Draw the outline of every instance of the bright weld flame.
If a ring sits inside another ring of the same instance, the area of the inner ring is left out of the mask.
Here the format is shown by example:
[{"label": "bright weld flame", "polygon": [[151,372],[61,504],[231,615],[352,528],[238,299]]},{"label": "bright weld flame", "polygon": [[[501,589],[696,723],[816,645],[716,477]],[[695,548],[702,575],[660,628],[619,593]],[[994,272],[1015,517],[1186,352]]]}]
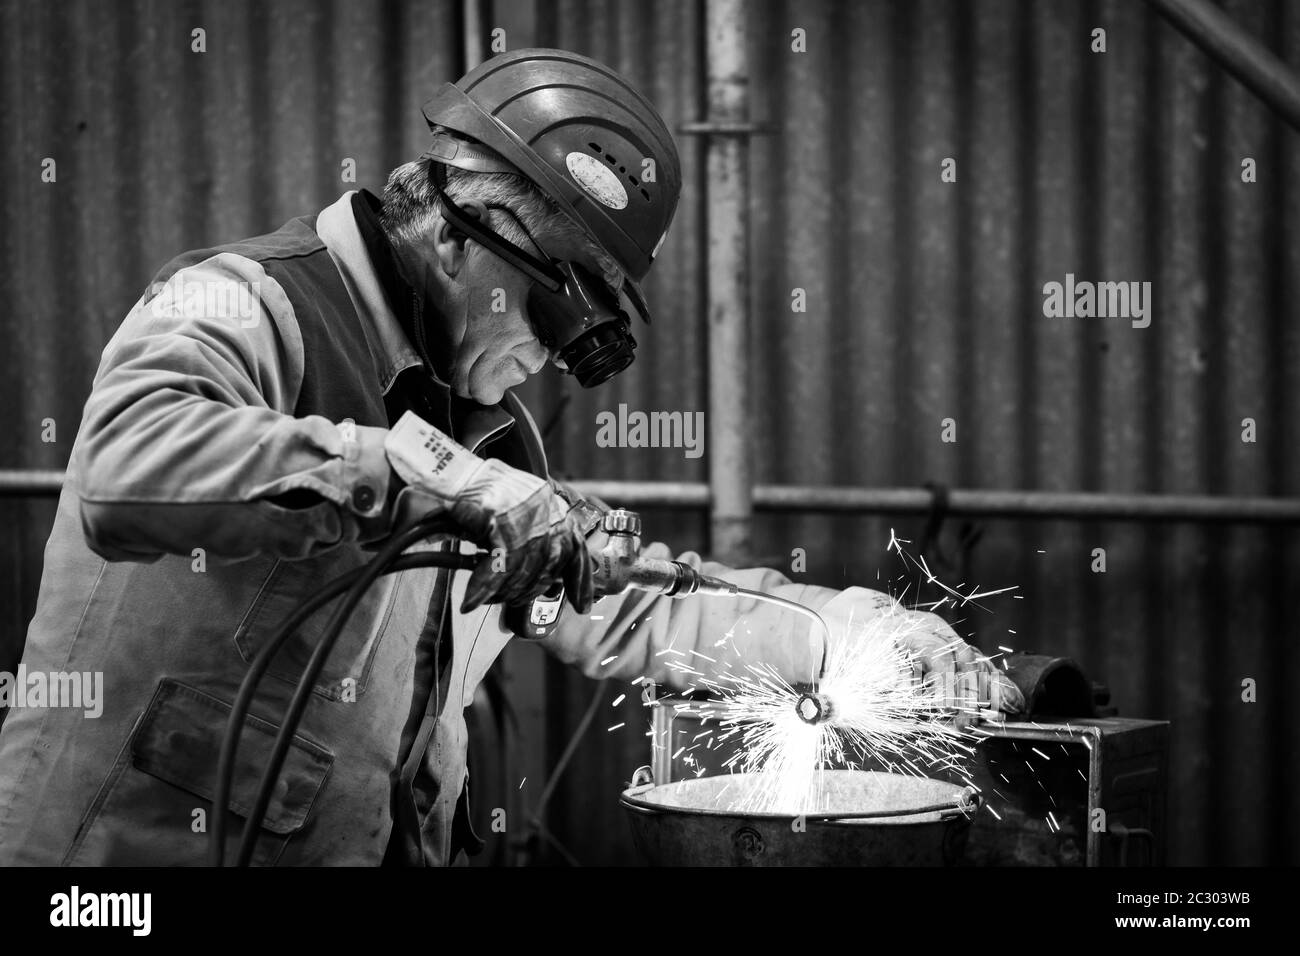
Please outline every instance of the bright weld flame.
[{"label": "bright weld flame", "polygon": [[[831,703],[829,718],[814,723],[801,718],[797,709],[803,694],[767,664],[746,664],[744,674],[729,673],[715,680],[701,677],[700,684],[723,699],[699,709],[686,707],[701,716],[719,718],[720,729],[709,745],[738,738],[739,750],[723,764],[733,772],[758,773],[761,783],[736,805],[740,811],[798,815],[830,810],[825,791],[825,771],[837,767],[878,769],[928,778],[952,771],[968,785],[975,786],[965,763],[987,732],[955,719],[979,715],[976,701],[945,694],[946,689],[917,679],[914,659],[904,648],[908,632],[927,629],[925,618],[896,603],[888,611],[859,623],[848,621],[847,630],[830,648],[823,677],[813,689]],[[892,530],[887,551],[895,551],[906,566],[909,561],[948,596],[929,607],[951,601],[956,608],[970,604],[982,608],[979,599],[1015,591],[1015,587],[981,591],[973,585],[966,594],[941,582],[924,562],[906,552]],[[725,644],[730,633],[714,646]]]},{"label": "bright weld flame", "polygon": [[824,770],[839,766],[857,767],[855,758],[893,772],[927,777],[951,768],[966,776],[962,761],[973,752],[974,735],[953,725],[954,710],[931,688],[913,679],[913,660],[899,643],[909,630],[926,627],[924,620],[900,607],[860,623],[849,622],[849,633],[833,645],[818,692],[833,703],[829,719],[818,723],[805,722],[795,708],[802,694],[767,664],[749,664],[744,675],[728,674],[716,681],[702,682],[724,699],[707,710],[720,721],[719,741],[739,737],[739,750],[724,764],[733,771],[761,773],[761,783],[737,806],[741,811],[801,814],[828,809],[824,797]]}]

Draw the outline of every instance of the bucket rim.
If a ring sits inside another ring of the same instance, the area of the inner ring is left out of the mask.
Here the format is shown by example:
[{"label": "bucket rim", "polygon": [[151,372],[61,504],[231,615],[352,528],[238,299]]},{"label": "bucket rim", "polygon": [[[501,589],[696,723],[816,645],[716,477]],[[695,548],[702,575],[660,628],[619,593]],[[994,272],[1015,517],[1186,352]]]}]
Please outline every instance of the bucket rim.
[{"label": "bucket rim", "polygon": [[[658,788],[692,782],[688,780],[670,781],[664,784],[650,783],[630,786],[620,794],[620,804],[629,809],[648,814],[681,815],[736,818],[787,822],[799,819],[812,823],[851,825],[854,821],[867,820],[887,821],[896,820],[905,825],[921,825],[935,822],[932,815],[937,814],[940,822],[957,816],[972,817],[982,802],[981,794],[971,786],[963,786],[934,778],[919,777],[954,787],[954,799],[907,809],[793,814],[764,811],[751,811],[735,809],[690,808],[656,803],[643,799],[642,795]],[[752,773],[711,775],[743,777],[756,775]],[[879,771],[842,771],[850,773],[882,773]],[[929,817],[924,820],[909,820],[921,816]]]}]

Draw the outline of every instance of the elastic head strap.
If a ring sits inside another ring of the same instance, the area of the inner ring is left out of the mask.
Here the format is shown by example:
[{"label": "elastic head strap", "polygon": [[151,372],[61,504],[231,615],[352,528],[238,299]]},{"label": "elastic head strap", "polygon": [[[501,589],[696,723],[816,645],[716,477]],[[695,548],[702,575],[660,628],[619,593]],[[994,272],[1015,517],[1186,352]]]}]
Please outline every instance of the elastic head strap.
[{"label": "elastic head strap", "polygon": [[560,292],[566,283],[563,274],[550,263],[541,260],[488,228],[457,206],[445,191],[446,166],[436,159],[430,163],[430,179],[442,204],[442,210],[445,217],[451,224],[498,256],[509,261],[552,292]]},{"label": "elastic head strap", "polygon": [[[446,165],[472,172],[522,175],[519,169],[506,161],[488,147],[456,138],[445,132],[433,133],[431,144],[422,157],[430,160],[431,179],[443,204],[448,221],[498,255],[511,261],[554,293],[563,288],[564,280],[557,270],[480,224],[452,202],[445,192]],[[622,289],[636,311],[648,325],[652,321],[649,307],[637,283],[626,277]]]}]

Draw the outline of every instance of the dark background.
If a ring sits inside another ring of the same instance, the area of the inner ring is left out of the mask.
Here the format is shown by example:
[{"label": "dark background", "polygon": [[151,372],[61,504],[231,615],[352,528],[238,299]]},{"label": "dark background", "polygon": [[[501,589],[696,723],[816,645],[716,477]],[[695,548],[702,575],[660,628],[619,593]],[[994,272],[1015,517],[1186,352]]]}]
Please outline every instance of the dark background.
[{"label": "dark background", "polygon": [[[939,481],[958,488],[1292,496],[1298,494],[1300,138],[1142,2],[791,2],[753,5],[748,23],[754,116],[773,127],[752,145],[752,355],[756,476],[759,482],[892,487]],[[116,2],[0,2],[0,166],[6,179],[0,228],[1,467],[57,469],[65,464],[102,347],[158,266],[180,251],[268,231],[358,185],[379,190],[389,169],[423,150],[422,100],[465,70],[472,27],[505,29],[508,48],[553,44],[591,55],[628,74],[674,127],[705,117],[702,6],[699,2]],[[1022,595],[958,625],[973,642],[1071,656],[1110,687],[1121,714],[1172,720],[1170,863],[1300,863],[1300,734],[1289,697],[1298,676],[1294,598],[1300,558],[1295,527],[986,519],[965,571],[983,587],[1020,586]],[[658,314],[630,371],[593,393],[548,374],[523,390],[539,422],[561,413],[548,442],[554,470],[576,478],[705,481],[710,457],[687,461],[678,450],[597,449],[594,419],[600,409],[704,410],[707,396],[703,142],[682,134],[685,197],[646,291]],[[475,803],[527,815],[595,686],[525,647],[512,647],[499,673],[519,719],[502,745],[485,707],[477,709]],[[550,801],[549,829],[583,863],[634,861],[616,793],[649,754],[636,693],[613,716],[605,704]],[[807,582],[873,585],[890,531],[919,540],[924,518],[769,515],[755,520],[756,550],[788,570],[791,548],[807,550]],[[34,606],[53,499],[0,499],[0,669],[12,669]],[[1072,272],[1080,279],[1153,282],[1152,327],[1134,330],[1125,319],[1044,319],[1041,287]],[[1300,5],[1233,0],[1224,9],[1300,69]],[[705,512],[645,510],[647,536],[681,549],[708,549]],[[958,183],[939,181],[942,158],[958,159]],[[1088,51],[1093,27],[1107,28],[1107,53]],[[808,312],[790,313],[791,288],[807,290]],[[944,417],[958,419],[958,442],[939,442]],[[1090,573],[1094,547],[1107,549],[1107,574]],[[790,52],[792,28],[806,29],[808,53]],[[1241,183],[1240,161],[1257,160],[1258,183]],[[1258,443],[1240,441],[1242,418],[1257,420]],[[206,29],[207,53],[189,51],[193,28]],[[1258,681],[1258,703],[1240,701],[1245,677]],[[42,419],[56,419],[58,442],[41,442]],[[41,182],[43,158],[57,160],[57,183]],[[340,181],[343,159],[356,160],[357,184]],[[508,856],[502,837],[488,834],[498,862]]]}]

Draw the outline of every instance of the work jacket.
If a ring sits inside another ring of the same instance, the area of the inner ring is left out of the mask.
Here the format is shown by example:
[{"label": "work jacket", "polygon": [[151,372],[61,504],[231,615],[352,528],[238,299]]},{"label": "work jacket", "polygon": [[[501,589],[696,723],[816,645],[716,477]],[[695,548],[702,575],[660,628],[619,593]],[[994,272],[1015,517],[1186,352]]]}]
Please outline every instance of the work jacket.
[{"label": "work jacket", "polygon": [[[0,733],[0,864],[195,864],[204,861],[218,751],[237,689],[257,651],[292,610],[321,584],[368,561],[400,501],[380,444],[356,441],[354,426],[386,427],[409,407],[480,454],[546,475],[545,459],[533,420],[512,394],[491,408],[454,398],[435,376],[420,341],[420,302],[401,281],[375,220],[373,199],[351,192],[313,217],[295,219],[270,235],[182,256],[160,271],[104,350],[67,468],[22,661],[26,674],[103,679],[100,712],[63,699],[13,701]],[[468,825],[465,709],[490,666],[511,638],[496,606],[458,614],[467,574],[425,568],[389,575],[367,590],[315,685],[259,835],[254,864],[447,864],[478,843]],[[681,689],[704,675],[762,659],[791,677],[810,674],[813,652],[802,617],[751,602],[670,598],[632,591],[603,599],[585,616],[571,610],[542,646],[592,677],[645,678]],[[310,618],[274,660],[244,723],[226,819],[230,860],[296,682],[329,620],[329,609]],[[837,592],[792,583],[774,570],[731,570],[686,552],[675,557],[704,571],[818,607]],[[663,544],[650,544],[647,555],[674,557]]]}]

